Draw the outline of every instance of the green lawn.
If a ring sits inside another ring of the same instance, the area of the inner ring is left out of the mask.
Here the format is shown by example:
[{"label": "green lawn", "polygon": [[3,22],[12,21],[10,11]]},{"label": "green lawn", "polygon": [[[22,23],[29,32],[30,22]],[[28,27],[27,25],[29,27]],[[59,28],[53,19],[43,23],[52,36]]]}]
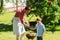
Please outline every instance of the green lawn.
[{"label": "green lawn", "polygon": [[5,13],[1,13],[0,16],[0,25],[1,23],[6,24],[11,24],[13,22],[11,22],[15,14],[15,12],[9,12],[11,13],[7,12],[3,12]]},{"label": "green lawn", "polygon": [[[48,31],[49,32],[45,32],[44,36],[44,40],[60,40],[60,31],[56,31],[54,34]],[[13,34],[13,32],[0,32],[0,40],[16,40],[16,35]],[[28,40],[26,36],[22,37],[25,39],[23,40]],[[33,39],[36,40],[36,39],[37,38]]]}]

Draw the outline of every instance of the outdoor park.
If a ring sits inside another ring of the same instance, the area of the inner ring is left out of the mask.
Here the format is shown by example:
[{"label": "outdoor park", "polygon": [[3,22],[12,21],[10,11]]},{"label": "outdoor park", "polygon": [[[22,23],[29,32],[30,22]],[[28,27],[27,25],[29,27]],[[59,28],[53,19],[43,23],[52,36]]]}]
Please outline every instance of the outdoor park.
[{"label": "outdoor park", "polygon": [[[22,0],[24,1],[18,0],[19,1],[15,0],[0,0],[0,40],[16,40],[16,35],[13,34],[13,25],[12,21],[13,23],[13,18],[16,12],[17,9],[18,11],[18,9],[27,5],[29,5],[31,8],[31,12],[26,16],[28,23],[29,21],[31,25],[35,26],[36,22],[36,17],[41,17],[42,19],[42,21],[46,28],[46,30],[44,34],[44,38],[42,39],[47,40],[60,40],[60,0],[24,0],[26,1]],[[30,33],[36,33],[36,30],[33,31],[29,29],[25,28],[26,30],[26,34],[28,33],[32,34]],[[23,36],[24,40],[28,40],[28,39],[25,35],[24,38]],[[35,38],[32,40],[36,40],[36,36]]]}]

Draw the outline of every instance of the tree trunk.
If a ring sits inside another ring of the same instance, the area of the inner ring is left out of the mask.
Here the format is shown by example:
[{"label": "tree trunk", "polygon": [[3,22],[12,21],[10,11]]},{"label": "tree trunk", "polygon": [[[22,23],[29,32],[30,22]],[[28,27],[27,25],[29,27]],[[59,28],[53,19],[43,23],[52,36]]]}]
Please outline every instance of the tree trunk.
[{"label": "tree trunk", "polygon": [[2,12],[3,8],[3,0],[1,0],[0,12]]}]

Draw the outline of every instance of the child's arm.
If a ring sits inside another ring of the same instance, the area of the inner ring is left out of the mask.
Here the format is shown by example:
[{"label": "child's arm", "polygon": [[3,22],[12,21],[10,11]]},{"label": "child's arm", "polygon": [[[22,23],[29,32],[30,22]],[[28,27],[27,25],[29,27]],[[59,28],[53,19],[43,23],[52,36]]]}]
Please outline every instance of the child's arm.
[{"label": "child's arm", "polygon": [[47,31],[46,30],[45,25],[43,25],[43,32]]},{"label": "child's arm", "polygon": [[35,30],[37,28],[31,27],[28,29]]},{"label": "child's arm", "polygon": [[35,30],[37,28],[37,24],[36,23],[35,27],[30,27],[31,30]]},{"label": "child's arm", "polygon": [[45,30],[45,25],[43,25],[43,30],[42,36],[43,38],[44,33],[46,29]]}]

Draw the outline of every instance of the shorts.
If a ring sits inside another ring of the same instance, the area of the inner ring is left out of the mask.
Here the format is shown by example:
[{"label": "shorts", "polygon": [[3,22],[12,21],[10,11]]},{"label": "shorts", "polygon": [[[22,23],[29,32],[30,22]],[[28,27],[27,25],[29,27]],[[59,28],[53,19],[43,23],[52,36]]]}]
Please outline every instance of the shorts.
[{"label": "shorts", "polygon": [[17,35],[23,34],[25,31],[24,25],[23,25],[18,17],[14,17],[13,20],[13,33]]}]

